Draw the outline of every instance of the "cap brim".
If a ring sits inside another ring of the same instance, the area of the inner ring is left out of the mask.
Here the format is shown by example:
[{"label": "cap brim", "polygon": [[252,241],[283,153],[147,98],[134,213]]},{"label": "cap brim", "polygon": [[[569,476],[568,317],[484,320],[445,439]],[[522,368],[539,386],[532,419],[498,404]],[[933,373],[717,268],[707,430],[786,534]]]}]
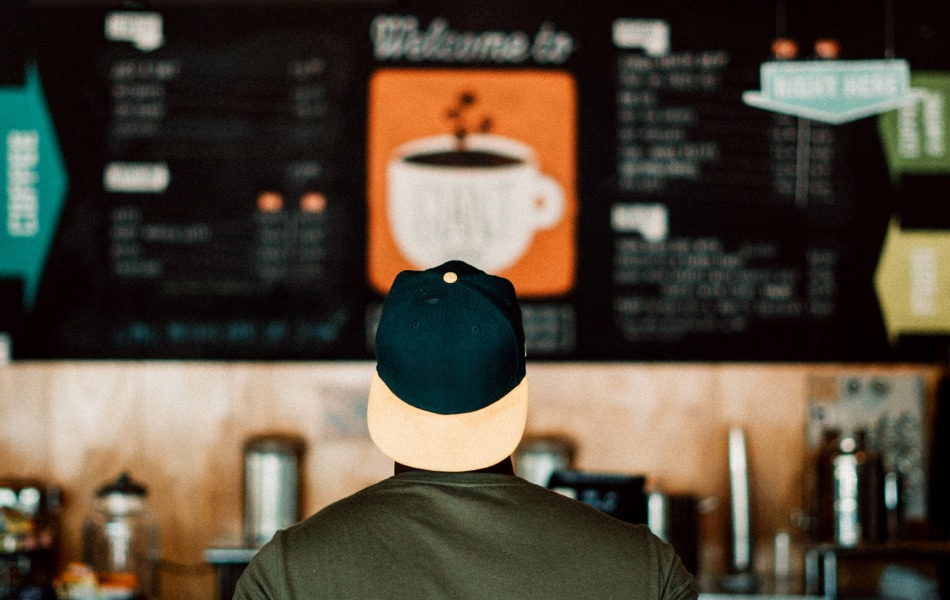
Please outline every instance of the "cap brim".
[{"label": "cap brim", "polygon": [[476,470],[497,464],[512,454],[518,446],[524,431],[527,415],[528,386],[526,377],[506,395],[485,408],[467,413],[443,415],[421,410],[400,400],[375,372],[370,387],[367,411],[367,420],[370,436],[383,453],[396,462],[419,469],[454,472]]}]

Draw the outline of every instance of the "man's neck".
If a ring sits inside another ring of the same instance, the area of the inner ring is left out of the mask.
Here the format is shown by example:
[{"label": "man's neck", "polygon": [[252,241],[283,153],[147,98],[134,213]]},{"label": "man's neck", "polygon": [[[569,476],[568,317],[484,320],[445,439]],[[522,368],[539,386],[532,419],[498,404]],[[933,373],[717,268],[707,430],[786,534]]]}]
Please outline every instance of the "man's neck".
[{"label": "man's neck", "polygon": [[[494,465],[480,469],[468,471],[474,473],[490,473],[510,475],[514,475],[514,470],[512,461],[510,457]],[[394,465],[394,473],[398,474],[411,471],[425,471],[425,470],[412,467],[396,462]]]}]

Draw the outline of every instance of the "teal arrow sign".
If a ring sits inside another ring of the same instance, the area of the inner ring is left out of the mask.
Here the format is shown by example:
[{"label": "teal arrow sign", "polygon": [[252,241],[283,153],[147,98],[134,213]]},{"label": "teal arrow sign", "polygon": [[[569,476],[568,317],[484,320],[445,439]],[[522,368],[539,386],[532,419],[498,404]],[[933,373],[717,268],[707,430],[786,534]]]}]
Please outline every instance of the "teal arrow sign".
[{"label": "teal arrow sign", "polygon": [[923,97],[919,91],[910,88],[909,67],[903,59],[846,61],[832,60],[798,61],[776,61],[763,63],[760,68],[761,91],[745,91],[741,99],[748,105],[771,111],[835,124],[839,124],[882,113],[919,101]]},{"label": "teal arrow sign", "polygon": [[24,282],[24,304],[28,309],[33,307],[39,282],[62,209],[67,183],[67,176],[37,69],[31,64],[26,70],[24,87],[0,87],[0,178],[0,277],[22,278]]}]

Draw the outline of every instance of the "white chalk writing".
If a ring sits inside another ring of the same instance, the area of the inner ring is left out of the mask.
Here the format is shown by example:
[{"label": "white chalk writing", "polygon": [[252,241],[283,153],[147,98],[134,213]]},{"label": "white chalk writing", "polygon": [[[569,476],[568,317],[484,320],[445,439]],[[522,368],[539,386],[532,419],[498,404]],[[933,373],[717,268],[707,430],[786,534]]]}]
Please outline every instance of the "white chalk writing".
[{"label": "white chalk writing", "polygon": [[444,18],[434,18],[424,30],[415,16],[379,15],[371,23],[370,32],[375,58],[379,60],[408,60],[414,62],[427,61],[445,63],[486,63],[517,64],[532,60],[539,63],[558,64],[565,62],[574,51],[575,44],[571,34],[557,30],[552,23],[543,23],[533,37],[524,31],[460,31],[452,29],[448,20]]},{"label": "white chalk writing", "polygon": [[37,187],[39,180],[37,169],[39,162],[39,133],[34,130],[13,130],[8,132],[6,140],[7,153],[7,230],[9,235],[15,237],[34,237],[39,231],[39,193]]}]

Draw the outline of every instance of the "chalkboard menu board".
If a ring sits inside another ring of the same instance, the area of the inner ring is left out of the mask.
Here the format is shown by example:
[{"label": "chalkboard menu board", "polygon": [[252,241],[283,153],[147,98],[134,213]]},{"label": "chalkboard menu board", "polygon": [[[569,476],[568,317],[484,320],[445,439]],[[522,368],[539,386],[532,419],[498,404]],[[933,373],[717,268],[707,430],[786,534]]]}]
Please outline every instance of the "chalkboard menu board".
[{"label": "chalkboard menu board", "polygon": [[945,331],[889,331],[874,278],[891,223],[903,216],[902,228],[947,229],[945,148],[928,173],[897,172],[888,157],[883,115],[833,123],[749,106],[742,93],[760,88],[760,65],[772,59],[775,38],[796,39],[799,53],[785,60],[814,60],[815,40],[834,39],[842,60],[882,58],[891,50],[939,82],[950,66],[947,7],[941,1],[899,5],[897,15],[863,2],[773,4],[724,2],[546,3],[490,0],[473,3],[404,0],[365,2],[83,4],[78,2],[12,4],[10,16],[26,26],[23,44],[0,50],[23,64],[23,71],[4,69],[0,93],[37,86],[64,170],[62,201],[53,216],[29,218],[30,182],[41,181],[29,135],[7,136],[8,221],[52,230],[36,264],[13,270],[0,254],[0,328],[12,332],[15,358],[298,360],[370,359],[377,312],[395,273],[459,258],[512,280],[521,298],[531,360],[599,360],[852,361],[926,359],[946,340]]}]

